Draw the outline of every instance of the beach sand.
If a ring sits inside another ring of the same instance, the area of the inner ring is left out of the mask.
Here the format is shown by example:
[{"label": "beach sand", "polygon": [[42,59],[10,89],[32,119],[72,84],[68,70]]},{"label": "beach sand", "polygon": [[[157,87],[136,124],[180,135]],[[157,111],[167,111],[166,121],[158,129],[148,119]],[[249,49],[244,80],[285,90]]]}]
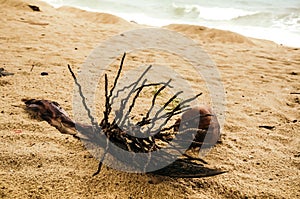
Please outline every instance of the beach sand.
[{"label": "beach sand", "polygon": [[[76,72],[95,47],[102,41],[116,34],[146,26],[130,22],[109,14],[93,13],[67,7],[56,9],[42,2],[27,0],[0,0],[0,65],[7,71],[15,75],[0,77],[0,198],[7,198],[300,198],[300,48],[290,48],[268,41],[249,38],[231,32],[190,25],[170,25],[165,28],[179,32],[197,41],[210,56],[219,70],[226,95],[226,115],[220,143],[215,146],[204,159],[209,162],[209,166],[226,170],[227,173],[213,177],[194,179],[176,179],[161,177],[158,183],[150,183],[150,176],[143,174],[131,174],[104,167],[99,175],[92,177],[99,163],[85,149],[80,141],[69,135],[62,134],[45,122],[31,118],[25,110],[21,99],[26,98],[47,99],[59,102],[66,111],[72,114],[72,102],[74,83],[67,67],[69,63]],[[126,64],[140,63],[134,60],[140,59],[146,63],[166,55],[158,52],[149,51],[128,55]],[[38,6],[42,12],[36,12],[29,8],[28,4]],[[177,64],[185,72],[185,62],[178,60]],[[192,78],[188,78],[192,85],[200,85]],[[259,126],[270,126],[275,128],[269,129],[263,128]],[[48,76],[40,76],[41,72],[47,72]]]}]

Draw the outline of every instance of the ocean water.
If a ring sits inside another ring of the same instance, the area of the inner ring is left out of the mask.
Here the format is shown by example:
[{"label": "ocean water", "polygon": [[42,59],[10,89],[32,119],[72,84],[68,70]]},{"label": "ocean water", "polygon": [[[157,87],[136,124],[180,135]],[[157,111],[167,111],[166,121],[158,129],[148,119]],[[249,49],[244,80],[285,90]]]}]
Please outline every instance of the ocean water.
[{"label": "ocean water", "polygon": [[82,0],[42,0],[56,7],[67,5],[91,11],[110,13],[121,17],[129,21],[134,21],[138,23],[156,26],[162,26],[174,23],[198,25],[233,31],[247,36],[275,41],[276,43],[294,47],[300,47],[300,0],[208,0],[121,0],[90,0],[86,1]]}]

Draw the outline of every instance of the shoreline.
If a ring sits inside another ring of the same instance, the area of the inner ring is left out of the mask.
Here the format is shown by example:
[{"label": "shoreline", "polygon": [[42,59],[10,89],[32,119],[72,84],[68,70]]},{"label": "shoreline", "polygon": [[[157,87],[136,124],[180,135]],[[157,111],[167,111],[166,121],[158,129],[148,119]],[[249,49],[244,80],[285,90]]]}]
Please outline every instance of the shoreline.
[{"label": "shoreline", "polygon": [[[137,20],[133,19],[139,17],[131,17],[127,14],[108,12],[104,12],[94,9],[85,7],[65,5],[61,6],[57,4],[48,4],[57,9],[61,7],[71,7],[89,12],[98,13],[104,13],[113,15],[124,19],[129,22],[134,22],[144,26],[147,26],[161,28],[175,24],[178,24],[204,27],[226,31],[230,31],[248,37],[255,39],[267,40],[274,42],[279,45],[282,45],[287,47],[296,48],[300,48],[300,36],[295,33],[286,31],[281,29],[272,28],[254,27],[250,27],[244,26],[246,27],[232,26],[231,24],[230,28],[218,25],[218,26],[209,25],[204,23],[205,24],[195,23],[191,23],[175,20],[174,22],[170,19],[164,20],[166,19],[159,19],[146,16],[145,15],[141,16],[144,20]],[[282,33],[279,35],[285,35],[284,38],[293,38],[293,40],[283,40],[282,41],[283,37],[278,35],[280,31]],[[276,32],[275,37],[273,32]]]}]

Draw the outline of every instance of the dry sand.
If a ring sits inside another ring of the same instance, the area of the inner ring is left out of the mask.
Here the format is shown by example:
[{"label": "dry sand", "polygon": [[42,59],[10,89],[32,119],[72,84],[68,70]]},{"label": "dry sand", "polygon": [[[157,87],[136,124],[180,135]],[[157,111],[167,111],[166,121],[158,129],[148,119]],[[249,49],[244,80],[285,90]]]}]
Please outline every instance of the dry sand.
[{"label": "dry sand", "polygon": [[[249,38],[230,32],[189,25],[171,25],[166,28],[180,32],[200,43],[209,54],[219,69],[225,89],[227,101],[226,119],[222,133],[221,142],[204,158],[213,166],[229,171],[225,174],[209,178],[195,179],[180,179],[162,178],[160,183],[154,184],[149,183],[149,176],[141,174],[128,174],[105,167],[98,176],[92,178],[98,163],[92,158],[79,141],[68,135],[63,135],[45,122],[34,120],[25,112],[21,99],[26,98],[48,99],[58,101],[70,114],[72,110],[72,95],[74,84],[66,66],[70,63],[76,71],[97,44],[113,35],[142,26],[108,14],[92,13],[72,8],[55,9],[44,3],[36,1],[0,0],[0,37],[1,67],[16,75],[0,77],[0,197],[5,198],[300,198],[300,49],[286,47],[267,41]],[[135,56],[128,56],[128,64],[140,58],[146,62],[165,55],[149,51]],[[26,4],[32,4],[40,7],[41,12],[33,12]],[[261,125],[275,126],[271,130],[258,127]],[[185,62],[177,62],[183,70]],[[48,72],[49,76],[41,76],[40,72]],[[191,84],[199,85],[190,77]]]}]

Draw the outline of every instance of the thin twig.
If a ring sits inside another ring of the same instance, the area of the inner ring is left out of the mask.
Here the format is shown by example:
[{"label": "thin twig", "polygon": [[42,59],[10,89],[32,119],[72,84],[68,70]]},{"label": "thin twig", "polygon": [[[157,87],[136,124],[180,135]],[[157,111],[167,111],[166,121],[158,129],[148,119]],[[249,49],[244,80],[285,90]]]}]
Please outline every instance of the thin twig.
[{"label": "thin twig", "polygon": [[[122,71],[124,61],[126,56],[126,52],[125,51],[121,60],[120,66],[119,67],[116,78],[115,78],[113,86],[110,91],[109,98],[110,100],[111,96],[112,98],[113,92],[117,84],[119,78]],[[112,101],[109,103],[112,104]]]},{"label": "thin twig", "polygon": [[151,111],[152,111],[156,101],[157,97],[161,92],[162,91],[168,86],[169,86],[169,85],[171,81],[171,79],[163,85],[154,95],[152,99],[152,101],[151,106],[146,114],[142,119],[142,120],[137,123],[137,125],[142,126],[148,124],[149,124],[150,120],[149,118]]},{"label": "thin twig", "polygon": [[[123,99],[121,101],[120,107],[118,112],[117,113],[117,121],[115,122],[119,123],[123,123],[124,118],[123,116],[123,112],[125,109],[126,105],[129,101],[130,96],[135,92],[137,86],[142,79],[147,73],[151,68],[152,67],[150,64],[150,66],[146,68],[146,69],[141,75],[136,82],[132,83],[128,88],[132,87],[133,85],[133,87],[126,97]],[[119,93],[119,90],[116,95],[112,100],[113,101],[115,97],[117,97]],[[125,90],[125,88],[124,88],[120,90]]]},{"label": "thin twig", "polygon": [[[135,105],[136,100],[139,96],[144,87],[144,86],[140,87],[138,87],[140,88],[135,91],[137,91],[134,97],[133,98],[131,105],[130,105],[128,110],[126,114],[125,113],[125,118],[129,118],[128,117],[132,110]],[[142,85],[144,85],[146,83],[147,79],[145,79],[142,83]]]},{"label": "thin twig", "polygon": [[106,73],[105,75],[105,106],[104,117],[102,121],[101,120],[101,124],[102,128],[108,127],[108,120],[111,107],[109,103],[108,88],[108,78]]},{"label": "thin twig", "polygon": [[35,65],[33,64],[30,70],[30,72],[32,72]]},{"label": "thin twig", "polygon": [[171,97],[164,105],[164,106],[160,108],[161,109],[157,111],[153,119],[151,120],[157,120],[160,113],[165,110],[166,107],[176,98],[182,93],[184,92],[182,91],[180,91],[178,92]]},{"label": "thin twig", "polygon": [[90,119],[92,125],[97,127],[98,129],[98,124],[99,123],[95,122],[95,118],[92,116],[91,111],[87,105],[86,100],[83,93],[82,88],[82,87],[78,81],[73,71],[72,70],[70,65],[68,63],[68,68],[79,90],[79,93],[82,100],[82,103],[84,107],[87,112],[88,116]]}]

